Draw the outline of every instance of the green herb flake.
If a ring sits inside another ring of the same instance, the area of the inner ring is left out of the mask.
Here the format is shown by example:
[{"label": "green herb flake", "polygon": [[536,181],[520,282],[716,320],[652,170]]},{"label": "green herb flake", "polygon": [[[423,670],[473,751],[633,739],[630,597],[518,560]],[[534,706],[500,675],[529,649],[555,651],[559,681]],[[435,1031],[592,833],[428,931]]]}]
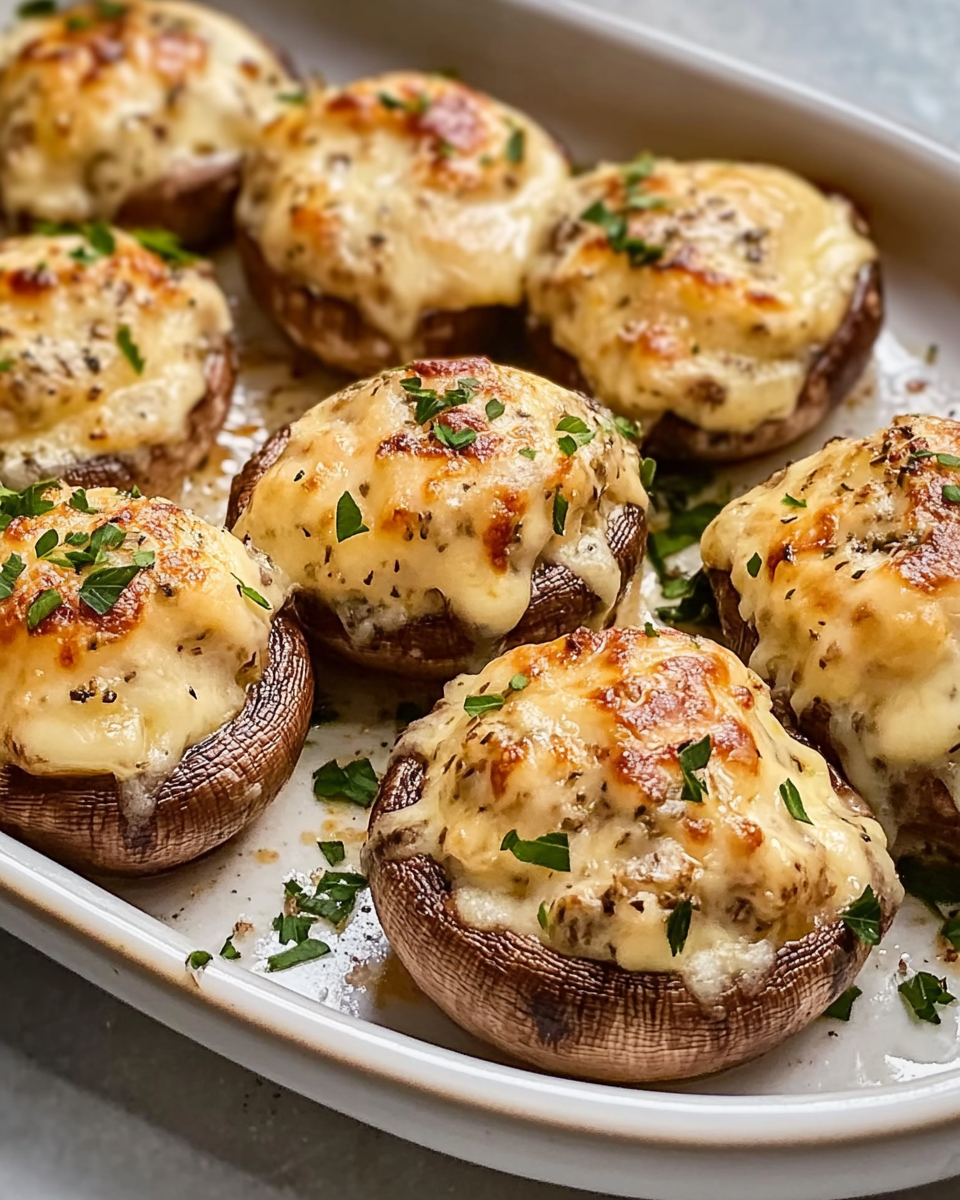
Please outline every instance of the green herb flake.
[{"label": "green herb flake", "polygon": [[45,480],[31,485],[22,491],[18,492],[0,486],[0,530],[6,529],[13,520],[19,517],[43,515],[57,507],[56,502],[46,500],[43,496],[45,492],[54,488],[59,489],[61,485],[56,480]]},{"label": "green herb flake", "polygon": [[58,532],[55,528],[51,528],[42,534],[35,544],[35,553],[38,558],[44,558],[56,548],[59,544],[59,536]]},{"label": "green herb flake", "polygon": [[705,571],[701,569],[691,576],[673,575],[663,586],[665,598],[679,598],[679,604],[672,606],[664,606],[656,608],[656,615],[667,624],[675,626],[714,624],[718,623],[714,594]]},{"label": "green herb flake", "polygon": [[951,503],[960,504],[960,486],[952,485],[945,485],[942,489],[942,496],[944,501]]},{"label": "green herb flake", "polygon": [[433,427],[433,432],[439,442],[448,448],[458,451],[465,449],[474,443],[478,437],[476,431],[470,428],[455,431],[445,424],[438,421]]},{"label": "green herb flake", "polygon": [[114,606],[125,589],[140,572],[141,568],[134,564],[129,566],[109,567],[95,572],[83,580],[79,592],[79,597],[87,606],[100,615],[104,615]]},{"label": "green herb flake", "polygon": [[224,959],[230,961],[234,961],[241,958],[241,954],[236,948],[230,935],[225,941],[219,952],[219,956]]},{"label": "green herb flake", "polygon": [[861,942],[868,945],[877,945],[882,937],[880,928],[882,915],[881,906],[871,886],[867,885],[860,897],[851,903],[840,915],[844,925],[854,933]]},{"label": "green herb flake", "polygon": [[[233,573],[232,577],[236,580],[238,593],[251,601],[258,606],[269,611],[272,607],[268,600],[253,588],[247,585],[237,576]],[[136,563],[136,555],[134,555],[134,560]]]},{"label": "green herb flake", "polygon": [[805,811],[799,791],[792,779],[788,779],[778,787],[781,798],[791,817],[800,823],[813,824]]},{"label": "green herb flake", "polygon": [[514,127],[511,132],[507,140],[505,148],[505,159],[512,164],[518,164],[523,161],[525,153],[525,131],[519,127]]},{"label": "green herb flake", "polygon": [[505,412],[505,407],[502,402],[495,398],[488,401],[485,407],[485,412],[488,419],[492,421],[501,416]]},{"label": "green herb flake", "polygon": [[68,505],[75,510],[87,514],[95,514],[99,511],[91,506],[88,501],[85,489],[81,488],[76,488],[68,501]]},{"label": "green herb flake", "polygon": [[553,510],[553,529],[555,534],[562,536],[564,532],[569,503],[561,493],[557,492],[554,499]]},{"label": "green herb flake", "polygon": [[956,915],[946,920],[942,925],[939,931],[940,936],[944,938],[955,950],[960,950],[960,915]]},{"label": "green herb flake", "polygon": [[271,956],[267,959],[267,971],[271,973],[288,969],[300,964],[320,958],[331,952],[328,945],[318,939],[309,938],[287,950]]},{"label": "green herb flake", "polygon": [[33,631],[51,614],[62,604],[61,594],[55,589],[46,589],[39,594],[30,606],[27,612],[27,627],[29,631]]},{"label": "green herb flake", "polygon": [[536,449],[527,447],[525,448],[521,448],[518,453],[522,456],[530,460],[535,460],[537,453]]},{"label": "green herb flake", "polygon": [[707,767],[712,751],[711,735],[707,734],[700,741],[687,743],[678,748],[678,761],[683,778],[683,788],[680,798],[695,803],[701,803],[706,792],[704,785],[694,772]]},{"label": "green herb flake", "polygon": [[185,249],[176,234],[166,229],[143,228],[130,230],[130,235],[145,249],[156,255],[171,266],[187,266],[197,261],[198,256]]},{"label": "green herb flake", "polygon": [[296,91],[282,92],[277,94],[276,99],[280,102],[292,106],[306,106],[308,99],[307,91],[301,89]]},{"label": "green herb flake", "polygon": [[502,693],[486,693],[477,695],[470,695],[465,698],[463,707],[469,716],[478,717],[486,713],[501,709],[505,703],[506,699]]},{"label": "green herb flake", "polygon": [[354,910],[357,898],[367,885],[367,879],[359,873],[326,871],[320,879],[312,896],[307,895],[302,889],[293,895],[299,912],[327,921],[340,931]]},{"label": "green herb flake", "polygon": [[191,970],[200,971],[204,969],[212,960],[213,956],[207,950],[194,950],[188,956],[186,960],[186,964]]},{"label": "green herb flake", "polygon": [[805,509],[808,503],[804,500],[797,499],[788,493],[784,495],[780,504],[790,507]]},{"label": "green herb flake", "polygon": [[558,445],[564,456],[571,457],[579,447],[590,443],[597,436],[581,418],[565,413],[556,426],[556,430],[564,435],[558,439]]},{"label": "green herb flake", "polygon": [[570,865],[568,835],[564,833],[549,833],[532,840],[520,839],[515,829],[505,834],[500,847],[501,851],[509,851],[520,861],[558,872],[570,872]]},{"label": "green herb flake", "polygon": [[345,767],[341,767],[336,760],[330,760],[315,771],[313,775],[313,786],[314,794],[317,799],[333,799],[351,803],[365,809],[369,808],[376,797],[379,785],[379,780],[368,758],[352,760]]},{"label": "green herb flake", "polygon": [[0,570],[0,599],[8,599],[12,594],[15,583],[25,568],[25,563],[18,553],[11,553]]},{"label": "green herb flake", "polygon": [[853,1003],[862,995],[862,990],[854,984],[846,990],[821,1014],[825,1017],[847,1022],[850,1020]]},{"label": "green herb flake", "polygon": [[54,15],[57,11],[57,3],[53,0],[26,0],[28,1],[19,5],[16,11],[17,16],[22,19],[29,19]]},{"label": "green herb flake", "polygon": [[649,492],[653,485],[656,475],[657,465],[654,459],[648,457],[641,459],[640,470],[640,475],[641,483],[645,491]]},{"label": "green herb flake", "polygon": [[943,1007],[952,1003],[957,999],[946,990],[946,978],[938,979],[930,972],[920,971],[908,979],[898,985],[898,991],[905,1002],[919,1020],[936,1025],[942,1023],[935,1006]]},{"label": "green herb flake", "polygon": [[115,0],[96,0],[97,15],[104,20],[118,20],[125,16],[128,10],[128,6],[124,4],[115,2]]},{"label": "green herb flake", "polygon": [[152,568],[155,564],[155,552],[150,550],[137,550],[132,554],[133,563],[142,570]]},{"label": "green herb flake", "polygon": [[685,899],[678,902],[668,918],[666,930],[672,957],[676,957],[683,949],[688,936],[692,913],[692,905],[690,899]]},{"label": "green herb flake", "polygon": [[659,638],[661,635],[659,631],[655,628],[651,622],[647,621],[644,625],[644,631],[645,635],[648,639],[653,638]]},{"label": "green herb flake", "polygon": [[549,920],[547,907],[545,902],[541,902],[537,914],[538,923],[542,929],[547,930]]},{"label": "green herb flake", "polygon": [[337,503],[336,514],[336,534],[338,542],[342,542],[352,537],[369,531],[368,527],[363,523],[361,511],[349,492],[344,492]]},{"label": "green herb flake", "polygon": [[613,420],[614,426],[616,430],[621,436],[630,441],[639,442],[640,439],[641,429],[639,422],[630,419],[621,415],[614,415]]},{"label": "green herb flake", "polygon": [[757,578],[762,565],[762,560],[759,554],[755,552],[751,559],[747,562],[746,569],[751,578]]},{"label": "green herb flake", "polygon": [[524,673],[517,673],[510,679],[509,688],[513,691],[519,691],[525,689],[529,684],[529,679]]},{"label": "green herb flake", "polygon": [[143,373],[145,362],[134,340],[129,326],[124,324],[119,326],[116,335],[116,343],[129,364],[138,375]]},{"label": "green herb flake", "polygon": [[0,373],[6,373],[10,371],[14,368],[16,360],[12,358],[0,359]]},{"label": "green herb flake", "polygon": [[317,918],[310,914],[298,914],[294,915],[282,913],[272,920],[272,929],[277,932],[281,945],[286,945],[292,942],[299,944],[307,940],[311,928]]},{"label": "green herb flake", "polygon": [[344,861],[345,857],[345,850],[343,841],[319,841],[318,845],[321,852],[329,865],[335,867]]}]

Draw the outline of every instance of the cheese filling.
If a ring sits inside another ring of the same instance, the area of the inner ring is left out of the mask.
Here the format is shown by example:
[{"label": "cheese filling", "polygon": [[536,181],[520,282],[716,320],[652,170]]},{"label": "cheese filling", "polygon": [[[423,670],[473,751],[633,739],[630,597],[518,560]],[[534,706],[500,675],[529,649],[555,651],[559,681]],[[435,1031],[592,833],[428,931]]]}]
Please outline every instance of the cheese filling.
[{"label": "cheese filling", "polygon": [[[417,755],[427,764],[422,799],[379,820],[374,834],[395,858],[428,855],[443,865],[460,919],[478,929],[504,928],[536,938],[561,954],[613,962],[630,971],[679,971],[702,1003],[713,1003],[734,979],[747,989],[761,986],[781,946],[831,922],[870,885],[882,898],[902,896],[879,824],[849,808],[836,794],[824,758],[788,735],[772,715],[768,689],[730,653],[713,644],[665,630],[649,639],[638,629],[613,629],[597,634],[582,630],[541,647],[520,647],[489,664],[481,674],[451,681],[434,713],[410,726],[397,744],[395,756]],[[551,834],[566,839],[570,869],[520,860],[509,847],[511,830],[526,844]],[[686,794],[679,752],[708,735],[712,741],[706,766],[693,773],[702,786],[699,802]],[[810,824],[791,816],[780,791],[791,780]],[[469,697],[503,695],[503,706],[472,717]],[[688,908],[689,928],[684,935],[670,917]]]},{"label": "cheese filling", "polygon": [[405,71],[358,82],[341,89],[312,93],[308,105],[293,109],[271,127],[249,165],[238,209],[238,223],[254,238],[273,270],[291,281],[354,304],[370,324],[396,344],[398,361],[417,353],[415,335],[420,318],[429,312],[521,303],[524,274],[549,198],[569,172],[564,156],[545,132],[522,114],[453,80]]},{"label": "cheese filling", "polygon": [[960,481],[960,425],[948,419],[910,415],[862,440],[832,440],[823,450],[789,466],[726,507],[706,531],[700,547],[706,566],[728,572],[740,597],[740,617],[755,627],[760,639],[750,665],[767,680],[787,690],[798,715],[828,708],[830,732],[851,782],[868,798],[892,838],[896,829],[890,793],[914,772],[937,776],[960,807],[960,636],[960,504],[949,498]]},{"label": "cheese filling", "polygon": [[110,219],[130,195],[175,176],[211,170],[237,159],[251,147],[262,125],[283,111],[282,95],[291,89],[291,80],[273,52],[252,33],[224,14],[178,0],[128,0],[116,5],[81,4],[59,14],[19,21],[0,41],[0,186],[5,210],[56,220]]},{"label": "cheese filling", "polygon": [[[153,784],[174,769],[185,751],[235,717],[245,702],[247,688],[258,681],[265,666],[271,621],[286,596],[284,579],[228,533],[208,525],[163,499],[134,498],[104,487],[74,494],[68,486],[41,486],[25,494],[35,515],[14,516],[0,536],[0,760],[34,775],[111,774],[123,782],[139,778],[145,786],[130,793],[141,812]],[[238,581],[262,597],[267,609],[239,591]]]},{"label": "cheese filling", "polygon": [[49,476],[74,463],[107,454],[127,454],[183,439],[189,413],[207,392],[205,369],[209,354],[226,352],[232,323],[227,300],[213,279],[199,268],[173,268],[125,234],[101,227],[101,233],[113,239],[114,253],[100,255],[82,234],[57,236],[35,235],[0,241],[0,477],[9,487],[23,487],[40,473]]},{"label": "cheese filling", "polygon": [[811,364],[841,324],[850,305],[861,269],[877,257],[873,244],[855,230],[850,204],[838,196],[827,196],[790,172],[754,164],[658,161],[624,167],[607,164],[574,179],[558,192],[527,286],[531,313],[546,325],[556,345],[573,356],[598,397],[613,408],[650,424],[669,411],[706,430],[746,432],[793,413]]},{"label": "cheese filling", "polygon": [[[532,572],[539,562],[564,563],[583,579],[598,598],[595,623],[605,622],[621,590],[621,571],[606,539],[607,527],[627,504],[647,508],[635,444],[620,434],[608,417],[578,395],[532,375],[479,358],[417,362],[352,386],[315,406],[293,425],[288,447],[261,479],[233,532],[265,550],[300,586],[334,609],[358,645],[416,619],[449,610],[483,642],[492,642],[516,626],[530,602]],[[345,520],[353,505],[359,515]]]}]

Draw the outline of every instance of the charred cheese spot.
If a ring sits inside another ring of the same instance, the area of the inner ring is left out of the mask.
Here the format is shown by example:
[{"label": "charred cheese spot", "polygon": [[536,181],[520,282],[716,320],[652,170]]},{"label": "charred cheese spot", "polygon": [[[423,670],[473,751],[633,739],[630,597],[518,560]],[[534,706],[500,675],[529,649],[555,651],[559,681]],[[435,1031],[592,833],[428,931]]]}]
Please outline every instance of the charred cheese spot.
[{"label": "charred cheese spot", "polygon": [[[556,196],[548,233],[533,263],[527,293],[532,314],[548,328],[555,344],[574,357],[597,396],[617,410],[651,424],[669,411],[706,430],[747,433],[767,420],[785,418],[794,410],[809,368],[824,345],[838,329],[853,298],[858,272],[877,255],[874,245],[855,231],[850,205],[777,168],[751,164],[657,161],[653,173],[632,189],[628,186],[627,168],[606,164],[569,182]],[[600,200],[610,214],[627,213],[627,234],[660,255],[647,265],[632,265],[629,253],[615,249],[603,227],[581,216]],[[631,210],[633,202],[655,205]]]},{"label": "charred cheese spot", "polygon": [[177,0],[124,0],[122,15],[106,15],[97,4],[83,4],[51,17],[21,21],[0,41],[0,187],[5,211],[56,220],[110,219],[133,193],[188,170],[235,159],[251,146],[261,126],[283,109],[277,95],[291,84],[276,56],[253,34],[225,15]]},{"label": "charred cheese spot", "polygon": [[[286,582],[265,561],[252,555],[238,540],[162,499],[132,498],[107,487],[85,492],[91,515],[69,506],[69,486],[44,493],[57,507],[39,516],[14,518],[0,537],[0,564],[17,554],[25,565],[0,610],[0,760],[34,774],[113,774],[121,780],[169,773],[187,749],[231,720],[244,704],[246,688],[261,678],[272,616],[283,603]],[[98,570],[132,565],[134,552],[153,552],[154,562],[137,573],[102,615],[85,602],[80,589]],[[77,548],[66,538],[88,536],[109,523],[125,536],[97,565],[72,565],[62,557]],[[27,615],[38,596],[50,588],[59,592],[60,604],[31,630]],[[60,544],[47,558],[38,559],[35,548],[39,537],[56,529]],[[269,612],[239,593],[236,576],[272,604]]]},{"label": "charred cheese spot", "polygon": [[568,174],[567,161],[551,139],[527,117],[456,81],[409,71],[356,82],[340,90],[313,92],[306,106],[294,109],[272,125],[248,168],[237,221],[258,244],[271,269],[293,282],[356,305],[366,321],[393,341],[401,359],[415,353],[413,337],[419,320],[429,310],[458,311],[477,306],[520,304],[522,280],[549,197]]},{"label": "charred cheese spot", "polygon": [[[636,448],[616,432],[608,418],[582,397],[532,375],[479,358],[412,363],[346,389],[317,405],[294,424],[287,448],[261,479],[233,532],[263,549],[299,584],[334,609],[358,646],[446,605],[481,641],[500,637],[516,625],[530,602],[532,571],[541,562],[562,562],[581,577],[600,600],[596,620],[604,621],[620,592],[620,568],[604,537],[608,522],[627,503],[646,507]],[[469,400],[420,425],[416,420],[417,400],[400,385],[417,379],[440,398],[468,379]],[[344,492],[353,498],[369,531],[338,543],[335,511]],[[580,419],[594,437],[568,457],[560,448],[557,426],[565,415]],[[438,423],[452,430],[477,430],[476,441],[456,450],[437,440]],[[563,535],[554,533],[553,512],[558,489],[569,504]],[[503,404],[503,413],[492,418],[485,411],[491,400]]]},{"label": "charred cheese spot", "polygon": [[[21,487],[37,477],[37,463],[48,473],[99,455],[144,450],[183,438],[189,413],[208,391],[204,368],[209,354],[225,350],[232,328],[227,299],[204,269],[170,267],[127,235],[114,231],[116,252],[85,264],[71,256],[91,253],[83,235],[19,237],[0,242],[0,440],[0,476],[9,487]],[[139,375],[118,344],[118,332],[124,325],[145,364]]]},{"label": "charred cheese spot", "polygon": [[[709,1002],[738,974],[759,984],[780,946],[835,918],[869,884],[884,897],[901,894],[879,825],[857,814],[836,794],[824,758],[789,736],[772,715],[768,689],[728,651],[669,630],[650,640],[637,629],[611,629],[510,651],[476,676],[463,676],[448,685],[440,705],[401,736],[394,755],[419,755],[427,763],[423,796],[417,803],[379,818],[376,836],[395,839],[396,856],[430,855],[444,866],[461,919],[475,928],[507,928],[536,937],[562,954],[615,961],[627,970],[682,971],[689,987]],[[500,844],[512,828],[528,841],[559,830],[568,834],[569,873],[519,861]],[[709,734],[713,741],[702,804],[683,800],[679,749]],[[693,906],[689,934],[682,952],[673,958],[665,929],[671,912],[685,900]],[[506,695],[504,707],[474,719],[464,709],[465,697],[487,692]],[[794,821],[779,796],[780,784],[793,779],[812,825]],[[530,679],[523,691],[511,692],[508,681],[519,671]],[[543,929],[537,915],[542,904],[548,920]],[[742,704],[745,689],[754,697],[752,706]]]},{"label": "charred cheese spot", "polygon": [[[893,425],[860,440],[832,440],[821,451],[790,466],[724,509],[704,534],[701,548],[706,566],[729,572],[740,597],[740,616],[755,627],[760,639],[750,663],[763,677],[788,690],[798,715],[826,706],[830,713],[830,734],[852,782],[868,797],[892,837],[895,827],[890,790],[916,767],[937,776],[960,804],[957,772],[960,719],[960,640],[960,506],[943,497],[944,487],[960,484],[960,470],[940,462],[936,455],[960,456],[960,424],[932,416],[900,416]],[[756,552],[768,566],[752,579],[744,564]],[[806,508],[783,508],[784,494],[806,502]],[[782,524],[786,512],[797,520]]]}]

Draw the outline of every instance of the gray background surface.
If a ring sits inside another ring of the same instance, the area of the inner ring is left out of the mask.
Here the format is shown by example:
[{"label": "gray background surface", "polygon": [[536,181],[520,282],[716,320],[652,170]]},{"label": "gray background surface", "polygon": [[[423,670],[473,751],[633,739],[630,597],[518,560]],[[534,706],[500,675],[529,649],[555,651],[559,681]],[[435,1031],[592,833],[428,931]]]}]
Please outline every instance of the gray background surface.
[{"label": "gray background surface", "polygon": [[[183,1196],[217,1200],[358,1200],[457,1197],[486,1200],[506,1195],[531,1200],[585,1200],[585,1193],[514,1180],[410,1146],[311,1103],[213,1055],[124,1006],[0,932],[0,1200],[182,1200]],[[960,143],[960,0],[591,0],[597,7],[668,30],[886,114],[955,146]],[[896,1194],[900,1200],[960,1200],[959,1181]]]}]

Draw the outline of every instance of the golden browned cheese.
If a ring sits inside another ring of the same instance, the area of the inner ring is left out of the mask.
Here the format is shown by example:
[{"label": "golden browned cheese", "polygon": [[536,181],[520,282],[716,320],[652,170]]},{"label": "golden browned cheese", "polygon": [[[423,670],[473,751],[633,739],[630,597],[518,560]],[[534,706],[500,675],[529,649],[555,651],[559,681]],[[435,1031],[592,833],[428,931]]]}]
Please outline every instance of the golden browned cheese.
[{"label": "golden browned cheese", "polygon": [[531,313],[548,327],[557,346],[574,357],[598,397],[617,410],[650,424],[669,411],[708,431],[744,432],[792,414],[812,361],[840,325],[853,296],[858,271],[877,256],[873,244],[854,230],[850,205],[840,197],[826,195],[790,172],[769,166],[711,161],[682,163],[663,159],[638,165],[603,165],[572,180],[558,193],[528,283]]},{"label": "golden browned cheese", "polygon": [[[33,515],[15,516],[0,537],[0,760],[37,775],[111,773],[121,780],[161,777],[174,768],[185,750],[232,719],[244,704],[246,687],[261,678],[273,614],[283,602],[286,582],[264,559],[254,556],[236,539],[162,499],[135,498],[105,487],[77,493],[55,484],[31,490]],[[132,577],[117,591],[106,594],[115,601],[102,614],[85,599],[107,583],[99,571],[127,567]],[[66,556],[96,552],[88,538],[105,525],[122,532],[122,542],[108,536],[98,563],[84,563]],[[42,620],[33,604],[50,591],[60,600]],[[268,607],[240,592],[239,582],[256,592]]]},{"label": "golden browned cheese", "polygon": [[[626,503],[646,507],[636,447],[584,398],[536,376],[479,358],[416,362],[351,386],[315,406],[293,425],[288,448],[262,478],[233,532],[263,549],[300,585],[334,608],[358,645],[421,616],[449,609],[482,640],[497,638],[515,626],[530,603],[532,571],[539,562],[563,562],[585,581],[601,601],[598,623],[611,611],[620,589],[620,569],[604,537],[608,522]],[[365,531],[338,541],[336,511],[344,494],[357,505]],[[418,387],[439,401],[465,400],[418,424],[418,409],[431,403],[403,387]],[[557,430],[566,417],[579,422],[580,434]],[[554,524],[563,501],[568,505],[560,533]],[[459,449],[439,440],[453,436],[469,440]]]},{"label": "golden browned cheese", "polygon": [[131,194],[174,175],[235,160],[251,146],[261,127],[285,106],[279,96],[291,88],[289,77],[273,52],[251,32],[224,14],[178,0],[126,0],[121,4],[82,4],[48,17],[21,20],[0,40],[0,189],[5,210],[53,220],[110,219]]},{"label": "golden browned cheese", "polygon": [[960,751],[960,502],[960,491],[950,491],[960,486],[960,425],[949,419],[927,416],[900,416],[893,425],[860,440],[836,439],[727,506],[704,533],[701,549],[706,566],[730,572],[744,620],[755,626],[760,640],[750,663],[763,677],[788,690],[796,713],[808,712],[818,701],[830,708],[830,738],[841,754],[847,774],[873,805],[892,836],[895,826],[888,804],[890,784],[916,767],[939,778],[959,803],[957,776]]},{"label": "golden browned cheese", "polygon": [[399,72],[312,94],[306,106],[292,110],[273,125],[248,167],[237,221],[256,240],[273,270],[297,283],[354,304],[370,324],[402,347],[411,342],[418,321],[429,310],[461,310],[476,306],[518,304],[522,298],[522,280],[547,203],[568,172],[566,160],[550,137],[526,116],[454,80],[412,72]]},{"label": "golden browned cheese", "polygon": [[[211,350],[221,350],[233,327],[227,300],[212,277],[203,269],[169,266],[126,234],[100,229],[100,234],[114,239],[115,252],[100,256],[83,235],[33,235],[0,241],[0,478],[10,487],[24,486],[35,475],[35,462],[56,470],[99,455],[132,452],[182,439],[188,414],[207,392],[204,364]],[[143,359],[141,371],[130,357]],[[127,339],[127,354],[120,343]]]},{"label": "golden browned cheese", "polygon": [[[408,727],[394,754],[420,756],[426,763],[425,787],[420,802],[381,818],[377,832],[394,856],[430,855],[445,868],[461,920],[479,929],[506,928],[535,937],[562,954],[613,961],[630,971],[681,971],[690,990],[709,1003],[735,978],[759,985],[781,945],[835,919],[868,886],[893,900],[902,895],[879,824],[850,810],[836,794],[822,756],[790,737],[772,715],[768,688],[733,655],[715,644],[666,630],[650,637],[638,629],[612,629],[597,634],[582,630],[543,646],[518,648],[489,664],[481,674],[451,681],[434,713]],[[565,833],[569,852],[569,871],[521,861],[502,842],[513,829],[525,841]],[[701,800],[686,798],[679,752],[709,736],[710,759],[694,774],[702,786]],[[674,956],[667,928],[673,912],[690,904],[689,933]],[[810,823],[791,816],[779,789],[792,780]],[[503,697],[503,705],[476,717],[468,712],[476,697]]]}]

